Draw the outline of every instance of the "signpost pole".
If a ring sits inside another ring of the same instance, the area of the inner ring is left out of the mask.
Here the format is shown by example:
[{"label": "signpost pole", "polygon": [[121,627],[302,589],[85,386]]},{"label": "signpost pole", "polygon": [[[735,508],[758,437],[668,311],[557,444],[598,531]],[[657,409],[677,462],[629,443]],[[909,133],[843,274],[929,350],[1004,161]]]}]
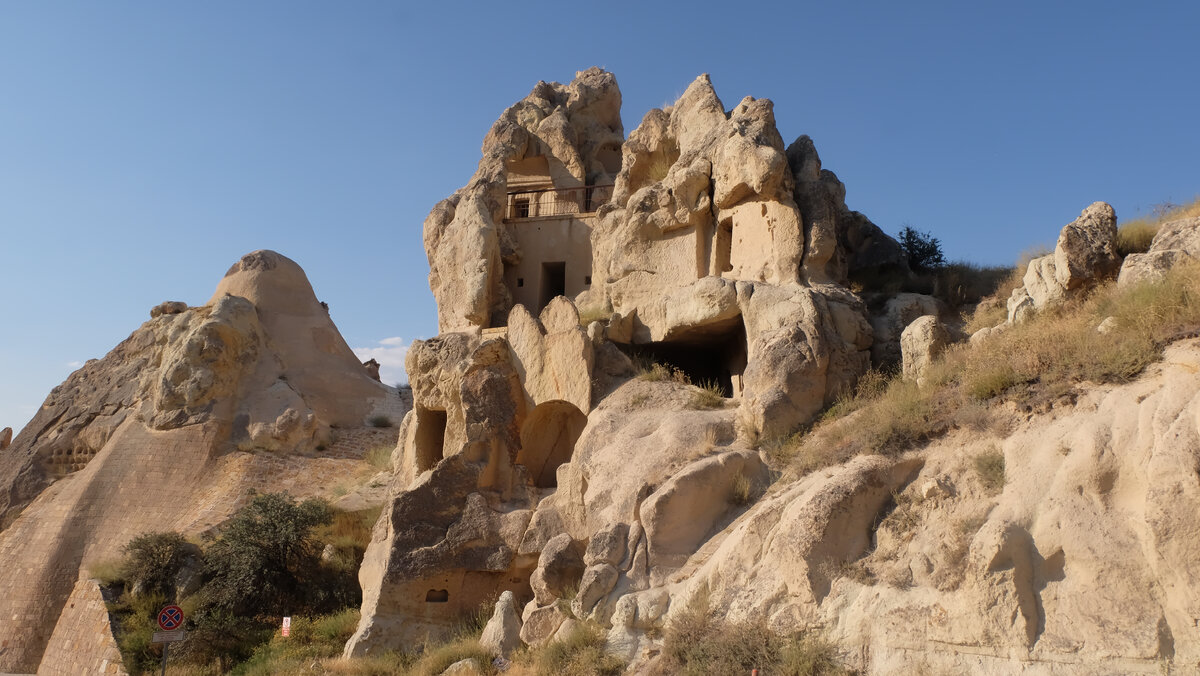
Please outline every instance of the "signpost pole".
[{"label": "signpost pole", "polygon": [[167,643],[163,643],[163,650],[161,670],[161,676],[165,676],[166,670],[168,651],[170,643],[166,642]]}]

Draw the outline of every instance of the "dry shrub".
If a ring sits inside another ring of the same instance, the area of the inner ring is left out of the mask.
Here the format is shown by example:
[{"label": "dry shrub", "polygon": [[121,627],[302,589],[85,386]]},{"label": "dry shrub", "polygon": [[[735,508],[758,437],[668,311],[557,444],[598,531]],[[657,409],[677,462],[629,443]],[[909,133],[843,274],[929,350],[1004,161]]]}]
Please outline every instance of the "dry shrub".
[{"label": "dry shrub", "polygon": [[752,481],[744,474],[738,474],[734,479],[731,489],[731,503],[737,506],[742,506],[748,504],[753,497],[754,492]]},{"label": "dry shrub", "polygon": [[841,665],[834,647],[813,632],[784,636],[774,633],[761,622],[731,622],[720,619],[712,612],[703,594],[669,624],[664,635],[660,673],[681,674],[692,676],[715,674],[748,674],[754,668],[765,674],[836,675],[851,673]]},{"label": "dry shrub", "polygon": [[979,329],[991,327],[1001,324],[1007,319],[1007,302],[1013,291],[1023,285],[1023,276],[1026,270],[1027,265],[1012,268],[1008,270],[1007,275],[998,281],[993,291],[981,299],[969,317],[964,328],[967,333],[973,333]]},{"label": "dry shrub", "polygon": [[[1012,400],[1021,403],[1055,402],[1082,383],[1124,383],[1136,377],[1149,365],[1159,360],[1167,343],[1200,330],[1200,264],[1177,265],[1163,280],[1119,290],[1113,282],[1102,286],[1085,299],[1045,311],[975,346],[954,346],[930,367],[925,388],[899,379],[866,374],[854,394],[841,399],[830,408],[811,431],[803,430],[785,439],[765,444],[764,450],[774,465],[787,464],[791,473],[799,475],[864,454],[895,454],[954,428],[993,429],[1000,423],[980,407],[993,407],[996,400]],[[1115,328],[1105,334],[1095,329],[1107,316],[1115,318]]]},{"label": "dry shrub", "polygon": [[395,447],[390,445],[381,445],[371,449],[365,454],[364,459],[371,467],[381,471],[392,471],[392,454]]},{"label": "dry shrub", "polygon": [[994,446],[988,450],[974,457],[972,461],[972,465],[978,478],[986,491],[990,494],[994,495],[1001,492],[1006,482],[1006,471],[1004,454]]},{"label": "dry shrub", "polygon": [[692,393],[689,402],[690,408],[702,410],[724,408],[726,404],[726,400],[719,384],[714,381],[702,381]]},{"label": "dry shrub", "polygon": [[551,674],[563,676],[617,676],[625,671],[624,661],[605,652],[606,636],[604,630],[593,622],[580,623],[561,641],[551,641],[541,646],[523,651],[514,657],[514,673]]},{"label": "dry shrub", "polygon": [[583,327],[588,327],[592,322],[599,321],[606,324],[612,315],[612,311],[608,310],[601,306],[594,306],[579,310],[579,324]]}]

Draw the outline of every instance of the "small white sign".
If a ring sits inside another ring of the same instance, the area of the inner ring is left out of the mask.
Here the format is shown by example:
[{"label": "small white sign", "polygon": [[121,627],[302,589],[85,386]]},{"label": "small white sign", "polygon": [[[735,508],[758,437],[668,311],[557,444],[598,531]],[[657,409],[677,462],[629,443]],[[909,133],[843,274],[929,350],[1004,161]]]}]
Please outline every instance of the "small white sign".
[{"label": "small white sign", "polygon": [[152,636],[152,643],[166,643],[183,641],[186,636],[186,630],[182,629],[174,629],[176,630],[154,632]]},{"label": "small white sign", "polygon": [[283,617],[282,624],[282,637],[288,637],[290,633],[290,628],[291,620],[290,616],[286,616],[288,617]]}]

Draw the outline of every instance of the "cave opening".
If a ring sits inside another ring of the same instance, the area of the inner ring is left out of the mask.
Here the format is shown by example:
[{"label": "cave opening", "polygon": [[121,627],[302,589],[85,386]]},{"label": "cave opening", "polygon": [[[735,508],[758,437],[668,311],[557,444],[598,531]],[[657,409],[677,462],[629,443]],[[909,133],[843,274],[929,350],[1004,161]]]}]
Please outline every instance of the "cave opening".
[{"label": "cave opening", "polygon": [[740,315],[731,320],[717,324],[692,329],[686,333],[661,342],[629,346],[627,350],[632,357],[658,362],[681,371],[695,385],[715,384],[725,398],[740,397],[743,389],[743,376],[747,362],[747,343],[744,323]]},{"label": "cave opening", "polygon": [[444,456],[444,450],[447,421],[447,414],[445,410],[433,410],[417,406],[415,410],[417,427],[415,437],[417,470],[421,472],[433,468]]}]

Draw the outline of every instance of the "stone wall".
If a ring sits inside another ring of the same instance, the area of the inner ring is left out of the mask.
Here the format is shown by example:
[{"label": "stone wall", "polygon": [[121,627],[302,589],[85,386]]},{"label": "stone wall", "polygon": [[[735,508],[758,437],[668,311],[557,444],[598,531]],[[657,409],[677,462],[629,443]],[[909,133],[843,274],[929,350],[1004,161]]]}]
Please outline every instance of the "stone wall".
[{"label": "stone wall", "polygon": [[82,579],[75,584],[47,646],[44,658],[37,672],[38,676],[51,675],[75,676],[82,674],[125,675],[119,650],[112,632],[108,614],[100,588],[96,580]]}]

